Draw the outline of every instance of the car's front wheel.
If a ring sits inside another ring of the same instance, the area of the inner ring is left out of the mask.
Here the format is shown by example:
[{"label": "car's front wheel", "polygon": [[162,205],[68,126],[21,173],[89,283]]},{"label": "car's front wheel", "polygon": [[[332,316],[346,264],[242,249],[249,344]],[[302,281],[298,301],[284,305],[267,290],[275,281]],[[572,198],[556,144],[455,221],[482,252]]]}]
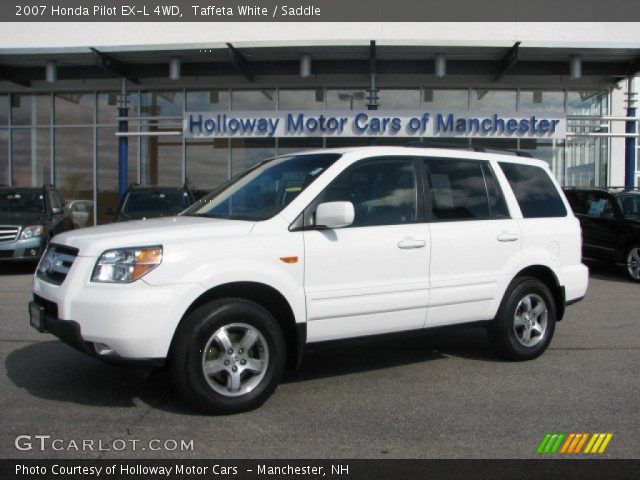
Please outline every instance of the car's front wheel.
[{"label": "car's front wheel", "polygon": [[630,278],[635,281],[640,281],[640,245],[634,245],[628,250],[626,258],[626,264],[627,272]]},{"label": "car's front wheel", "polygon": [[555,330],[556,310],[554,299],[548,287],[540,280],[530,277],[519,277],[514,280],[507,290],[499,310],[489,329],[489,333],[494,346],[502,356],[512,360],[527,360],[535,358],[542,354],[548,346]]},{"label": "car's front wheel", "polygon": [[259,305],[245,300],[229,298],[211,302],[194,310],[183,321],[177,331],[171,358],[171,368],[175,384],[183,397],[199,410],[208,413],[234,413],[257,408],[274,392],[283,374],[285,365],[285,342],[281,329],[271,314]]}]

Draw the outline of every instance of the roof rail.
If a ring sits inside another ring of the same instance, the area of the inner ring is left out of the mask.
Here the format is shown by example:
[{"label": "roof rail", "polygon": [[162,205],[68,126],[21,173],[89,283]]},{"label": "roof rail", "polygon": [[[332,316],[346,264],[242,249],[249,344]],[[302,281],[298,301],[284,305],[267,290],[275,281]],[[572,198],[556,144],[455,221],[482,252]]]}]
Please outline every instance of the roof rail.
[{"label": "roof rail", "polygon": [[494,153],[505,154],[529,158],[534,158],[530,153],[521,150],[517,150],[494,147],[485,147],[470,145],[465,145],[453,143],[439,142],[434,142],[416,141],[414,142],[410,142],[406,145],[407,147],[422,148],[433,148],[456,149],[468,150],[481,153]]},{"label": "roof rail", "polygon": [[[566,186],[566,185],[561,187],[565,190],[600,190],[602,191],[619,190],[622,192],[630,192],[628,191],[636,192],[640,192],[640,187],[613,186]],[[620,193],[619,191],[614,193]]]}]

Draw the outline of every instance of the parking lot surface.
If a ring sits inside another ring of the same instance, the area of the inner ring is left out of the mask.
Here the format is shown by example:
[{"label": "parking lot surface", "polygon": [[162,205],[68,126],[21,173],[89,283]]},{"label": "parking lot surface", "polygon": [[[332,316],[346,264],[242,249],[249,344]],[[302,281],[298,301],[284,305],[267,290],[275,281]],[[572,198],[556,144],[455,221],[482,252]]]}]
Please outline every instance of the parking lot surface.
[{"label": "parking lot surface", "polygon": [[[29,267],[0,265],[0,353],[2,373],[0,391],[0,456],[4,458],[367,458],[535,458],[537,446],[547,432],[610,432],[614,435],[603,457],[640,458],[639,366],[640,362],[640,285],[632,283],[616,268],[593,263],[587,299],[569,308],[547,352],[535,361],[512,363],[494,357],[482,327],[432,331],[399,338],[316,347],[307,354],[300,370],[288,375],[273,397],[259,410],[231,416],[202,416],[188,409],[179,398],[167,374],[160,371],[145,379],[123,369],[107,366],[68,347],[50,335],[40,334],[28,326],[27,307],[31,277]],[[30,450],[17,450],[14,439],[20,435],[50,435],[60,450],[44,449],[34,440]],[[93,440],[93,449],[81,449],[82,441]],[[173,449],[182,440],[193,449]]]}]

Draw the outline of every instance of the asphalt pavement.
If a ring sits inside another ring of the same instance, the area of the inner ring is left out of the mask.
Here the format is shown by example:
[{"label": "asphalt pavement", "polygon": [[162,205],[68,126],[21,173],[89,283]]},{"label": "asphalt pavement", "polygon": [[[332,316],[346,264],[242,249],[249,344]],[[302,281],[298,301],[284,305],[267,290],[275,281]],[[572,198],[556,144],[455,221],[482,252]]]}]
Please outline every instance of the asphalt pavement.
[{"label": "asphalt pavement", "polygon": [[[189,410],[176,393],[167,374],[160,371],[146,378],[82,355],[50,335],[38,333],[29,326],[26,306],[30,296],[30,267],[0,265],[0,412],[0,457],[5,458],[527,458],[536,457],[536,448],[547,432],[610,432],[614,435],[602,458],[640,458],[640,334],[640,285],[628,281],[620,269],[591,262],[590,288],[584,301],[569,307],[546,354],[531,362],[505,362],[493,356],[483,328],[459,328],[419,333],[400,338],[315,347],[306,355],[300,370],[290,375],[261,409],[232,416],[204,416]],[[41,440],[36,435],[50,436]]]}]

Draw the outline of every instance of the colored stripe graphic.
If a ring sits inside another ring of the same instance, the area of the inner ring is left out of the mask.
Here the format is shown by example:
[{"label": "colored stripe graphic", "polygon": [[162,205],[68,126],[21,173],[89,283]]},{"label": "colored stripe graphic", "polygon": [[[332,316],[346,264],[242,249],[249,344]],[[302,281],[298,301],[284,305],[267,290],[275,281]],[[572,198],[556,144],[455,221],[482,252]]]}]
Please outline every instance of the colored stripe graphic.
[{"label": "colored stripe graphic", "polygon": [[537,449],[537,453],[540,454],[544,453],[544,450],[546,445],[552,434],[548,433],[547,433],[539,445]]},{"label": "colored stripe graphic", "polygon": [[570,454],[574,453],[578,444],[582,439],[582,434],[576,434],[572,443],[569,448],[568,452],[566,452]]},{"label": "colored stripe graphic", "polygon": [[578,454],[582,453],[599,454],[604,453],[613,436],[613,433],[561,433],[554,432],[546,434],[538,446],[536,450],[538,454],[553,454],[557,453],[564,454]]},{"label": "colored stripe graphic", "polygon": [[557,439],[555,443],[550,451],[550,453],[556,453],[560,446],[562,441],[565,437],[565,434],[563,433],[559,433]]},{"label": "colored stripe graphic", "polygon": [[582,449],[589,435],[588,433],[584,433],[583,435],[582,433],[582,437],[577,446],[574,453],[579,454]]},{"label": "colored stripe graphic", "polygon": [[596,434],[594,433],[585,450],[585,453],[592,453],[590,454],[599,453],[604,453],[609,443],[612,438],[613,434],[609,433],[600,433]]},{"label": "colored stripe graphic", "polygon": [[563,454],[566,453],[570,445],[575,437],[575,433],[571,433],[567,438],[560,452],[561,453]]}]

